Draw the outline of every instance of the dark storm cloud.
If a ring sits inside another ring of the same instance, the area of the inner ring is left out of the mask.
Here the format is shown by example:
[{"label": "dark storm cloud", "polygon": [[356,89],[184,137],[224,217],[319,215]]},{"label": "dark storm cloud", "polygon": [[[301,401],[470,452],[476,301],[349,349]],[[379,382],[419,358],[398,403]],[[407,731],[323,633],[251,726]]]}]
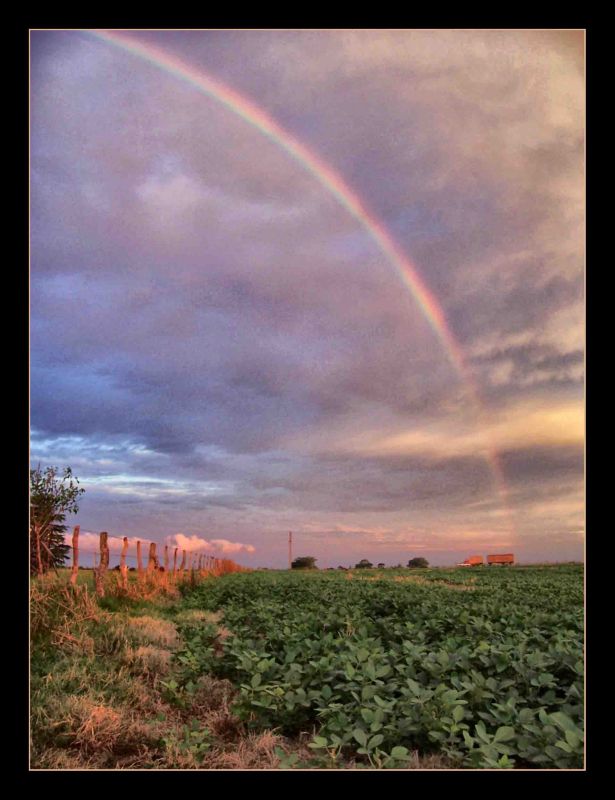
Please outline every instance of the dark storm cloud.
[{"label": "dark storm cloud", "polygon": [[571,483],[580,484],[584,470],[584,455],[582,447],[574,447],[546,448],[542,447],[530,448],[517,451],[505,451],[500,453],[500,458],[505,475],[512,486],[520,487],[525,490],[537,488],[536,483],[541,484],[552,492],[555,485],[559,484],[563,491],[567,491]]}]

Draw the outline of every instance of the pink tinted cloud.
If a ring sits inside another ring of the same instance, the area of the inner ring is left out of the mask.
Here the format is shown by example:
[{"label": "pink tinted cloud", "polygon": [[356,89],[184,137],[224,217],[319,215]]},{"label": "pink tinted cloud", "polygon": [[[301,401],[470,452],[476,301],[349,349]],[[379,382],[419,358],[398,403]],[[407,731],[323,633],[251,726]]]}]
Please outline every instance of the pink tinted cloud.
[{"label": "pink tinted cloud", "polygon": [[[100,548],[100,534],[87,531],[80,531],[79,540],[79,547],[80,551],[86,552],[90,551],[98,553]],[[128,537],[128,553],[136,553],[136,544],[139,540],[143,547],[143,553],[153,540],[145,538],[135,537]],[[110,552],[121,552],[123,545],[123,538],[116,536],[109,536],[107,542]],[[64,534],[65,543],[72,547],[72,532]]]},{"label": "pink tinted cloud", "polygon": [[222,554],[255,553],[255,548],[251,545],[238,542],[234,542],[224,539],[217,539],[207,540],[196,535],[188,536],[181,533],[166,537],[166,543],[172,546],[176,546],[187,551],[207,550]]}]

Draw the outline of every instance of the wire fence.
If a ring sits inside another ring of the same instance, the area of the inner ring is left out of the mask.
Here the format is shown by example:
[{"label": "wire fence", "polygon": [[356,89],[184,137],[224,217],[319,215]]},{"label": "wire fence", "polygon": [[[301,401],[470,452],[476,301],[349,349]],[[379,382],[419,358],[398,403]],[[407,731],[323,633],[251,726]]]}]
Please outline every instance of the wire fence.
[{"label": "wire fence", "polygon": [[[72,544],[65,542],[72,560],[70,583],[76,585],[80,568],[93,570],[96,591],[99,596],[105,596],[105,579],[108,569],[119,570],[116,586],[125,591],[129,589],[128,572],[136,571],[138,584],[144,587],[161,586],[168,587],[173,583],[189,580],[194,583],[206,577],[217,576],[231,572],[249,571],[230,559],[220,558],[203,548],[188,549],[170,545],[163,545],[161,554],[158,550],[158,544],[149,540],[129,543],[128,537],[123,537],[121,550],[108,548],[108,532],[100,532],[99,537],[99,546],[94,550],[91,546],[81,547],[79,543],[80,527],[75,525],[72,536]],[[111,556],[119,557],[119,562],[111,566]],[[42,564],[39,557],[39,575],[42,575]],[[136,553],[130,553],[131,546],[136,549]],[[92,537],[92,532],[86,532],[88,537]],[[137,566],[129,566],[127,562],[131,562]]]},{"label": "wire fence", "polygon": [[[122,550],[109,548],[108,552],[110,557],[116,556],[121,559],[122,555],[128,560],[138,563],[139,556],[138,553],[122,552]],[[189,554],[201,555],[211,559],[217,558],[209,551],[201,549],[182,550],[173,546],[172,549],[181,552],[185,552]],[[97,561],[100,555],[100,549],[94,549],[78,546],[77,549],[80,555],[85,554],[93,556],[93,560]],[[74,551],[74,546],[67,543],[63,543],[72,551]],[[147,545],[150,545],[148,540]]]}]

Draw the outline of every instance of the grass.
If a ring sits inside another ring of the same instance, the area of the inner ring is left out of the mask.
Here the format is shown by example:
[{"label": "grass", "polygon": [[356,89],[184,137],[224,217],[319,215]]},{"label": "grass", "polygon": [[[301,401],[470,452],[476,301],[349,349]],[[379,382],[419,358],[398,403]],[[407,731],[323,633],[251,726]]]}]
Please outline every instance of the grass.
[{"label": "grass", "polygon": [[[183,645],[180,631],[204,624],[215,626],[220,644],[228,635],[220,613],[189,608],[178,591],[160,592],[144,599],[133,596],[108,596],[98,600],[93,592],[90,574],[80,575],[77,587],[71,587],[63,574],[31,581],[31,769],[140,769],[273,769],[326,767],[353,768],[353,762],[332,764],[307,748],[312,732],[290,739],[273,730],[251,731],[232,710],[236,691],[229,681],[206,675],[200,677],[187,703],[177,704],[172,691],[178,649]],[[422,762],[417,753],[409,768],[445,768],[446,760],[430,758]]]},{"label": "grass", "polygon": [[245,734],[230,709],[233,692],[229,682],[204,676],[187,707],[180,708],[168,699],[165,684],[173,677],[173,654],[181,642],[174,619],[199,621],[215,619],[215,615],[182,609],[181,600],[158,597],[147,602],[125,601],[121,610],[109,611],[97,603],[85,584],[74,590],[62,582],[32,582],[31,713],[31,765],[33,769],[204,768],[276,767],[280,761],[273,748],[285,743],[271,731],[257,736]]},{"label": "grass", "polygon": [[[95,597],[91,570],[80,570],[77,587],[68,585],[69,569],[31,582],[31,768],[36,769],[308,769],[319,768],[350,769],[365,767],[348,757],[335,759],[308,747],[316,731],[308,730],[282,735],[280,729],[256,728],[237,712],[239,688],[224,678],[201,673],[188,692],[176,692],[190,636],[206,627],[214,632],[214,656],[220,656],[230,634],[221,611],[200,608],[202,591],[164,584],[140,586],[131,572],[128,592],[120,589],[115,571],[107,575],[107,596]],[[496,576],[488,568],[470,570],[422,569],[354,570],[340,574],[315,571],[303,577],[309,584],[333,581],[389,581],[422,591],[440,590],[483,591]],[[406,769],[449,769],[457,765],[442,755],[413,752]],[[226,585],[215,580],[202,588],[208,593]],[[476,595],[447,595],[462,600]]]}]

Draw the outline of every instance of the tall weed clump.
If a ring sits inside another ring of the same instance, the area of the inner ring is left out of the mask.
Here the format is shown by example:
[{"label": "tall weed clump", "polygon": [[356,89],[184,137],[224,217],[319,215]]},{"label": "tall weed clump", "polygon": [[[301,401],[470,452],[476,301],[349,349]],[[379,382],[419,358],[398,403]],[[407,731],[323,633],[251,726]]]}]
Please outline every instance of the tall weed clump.
[{"label": "tall weed clump", "polygon": [[39,645],[50,644],[57,648],[76,648],[91,653],[93,642],[88,632],[91,622],[99,622],[110,616],[98,606],[95,598],[88,590],[87,586],[72,586],[56,582],[46,578],[31,581],[30,594],[30,631],[33,650]]}]

